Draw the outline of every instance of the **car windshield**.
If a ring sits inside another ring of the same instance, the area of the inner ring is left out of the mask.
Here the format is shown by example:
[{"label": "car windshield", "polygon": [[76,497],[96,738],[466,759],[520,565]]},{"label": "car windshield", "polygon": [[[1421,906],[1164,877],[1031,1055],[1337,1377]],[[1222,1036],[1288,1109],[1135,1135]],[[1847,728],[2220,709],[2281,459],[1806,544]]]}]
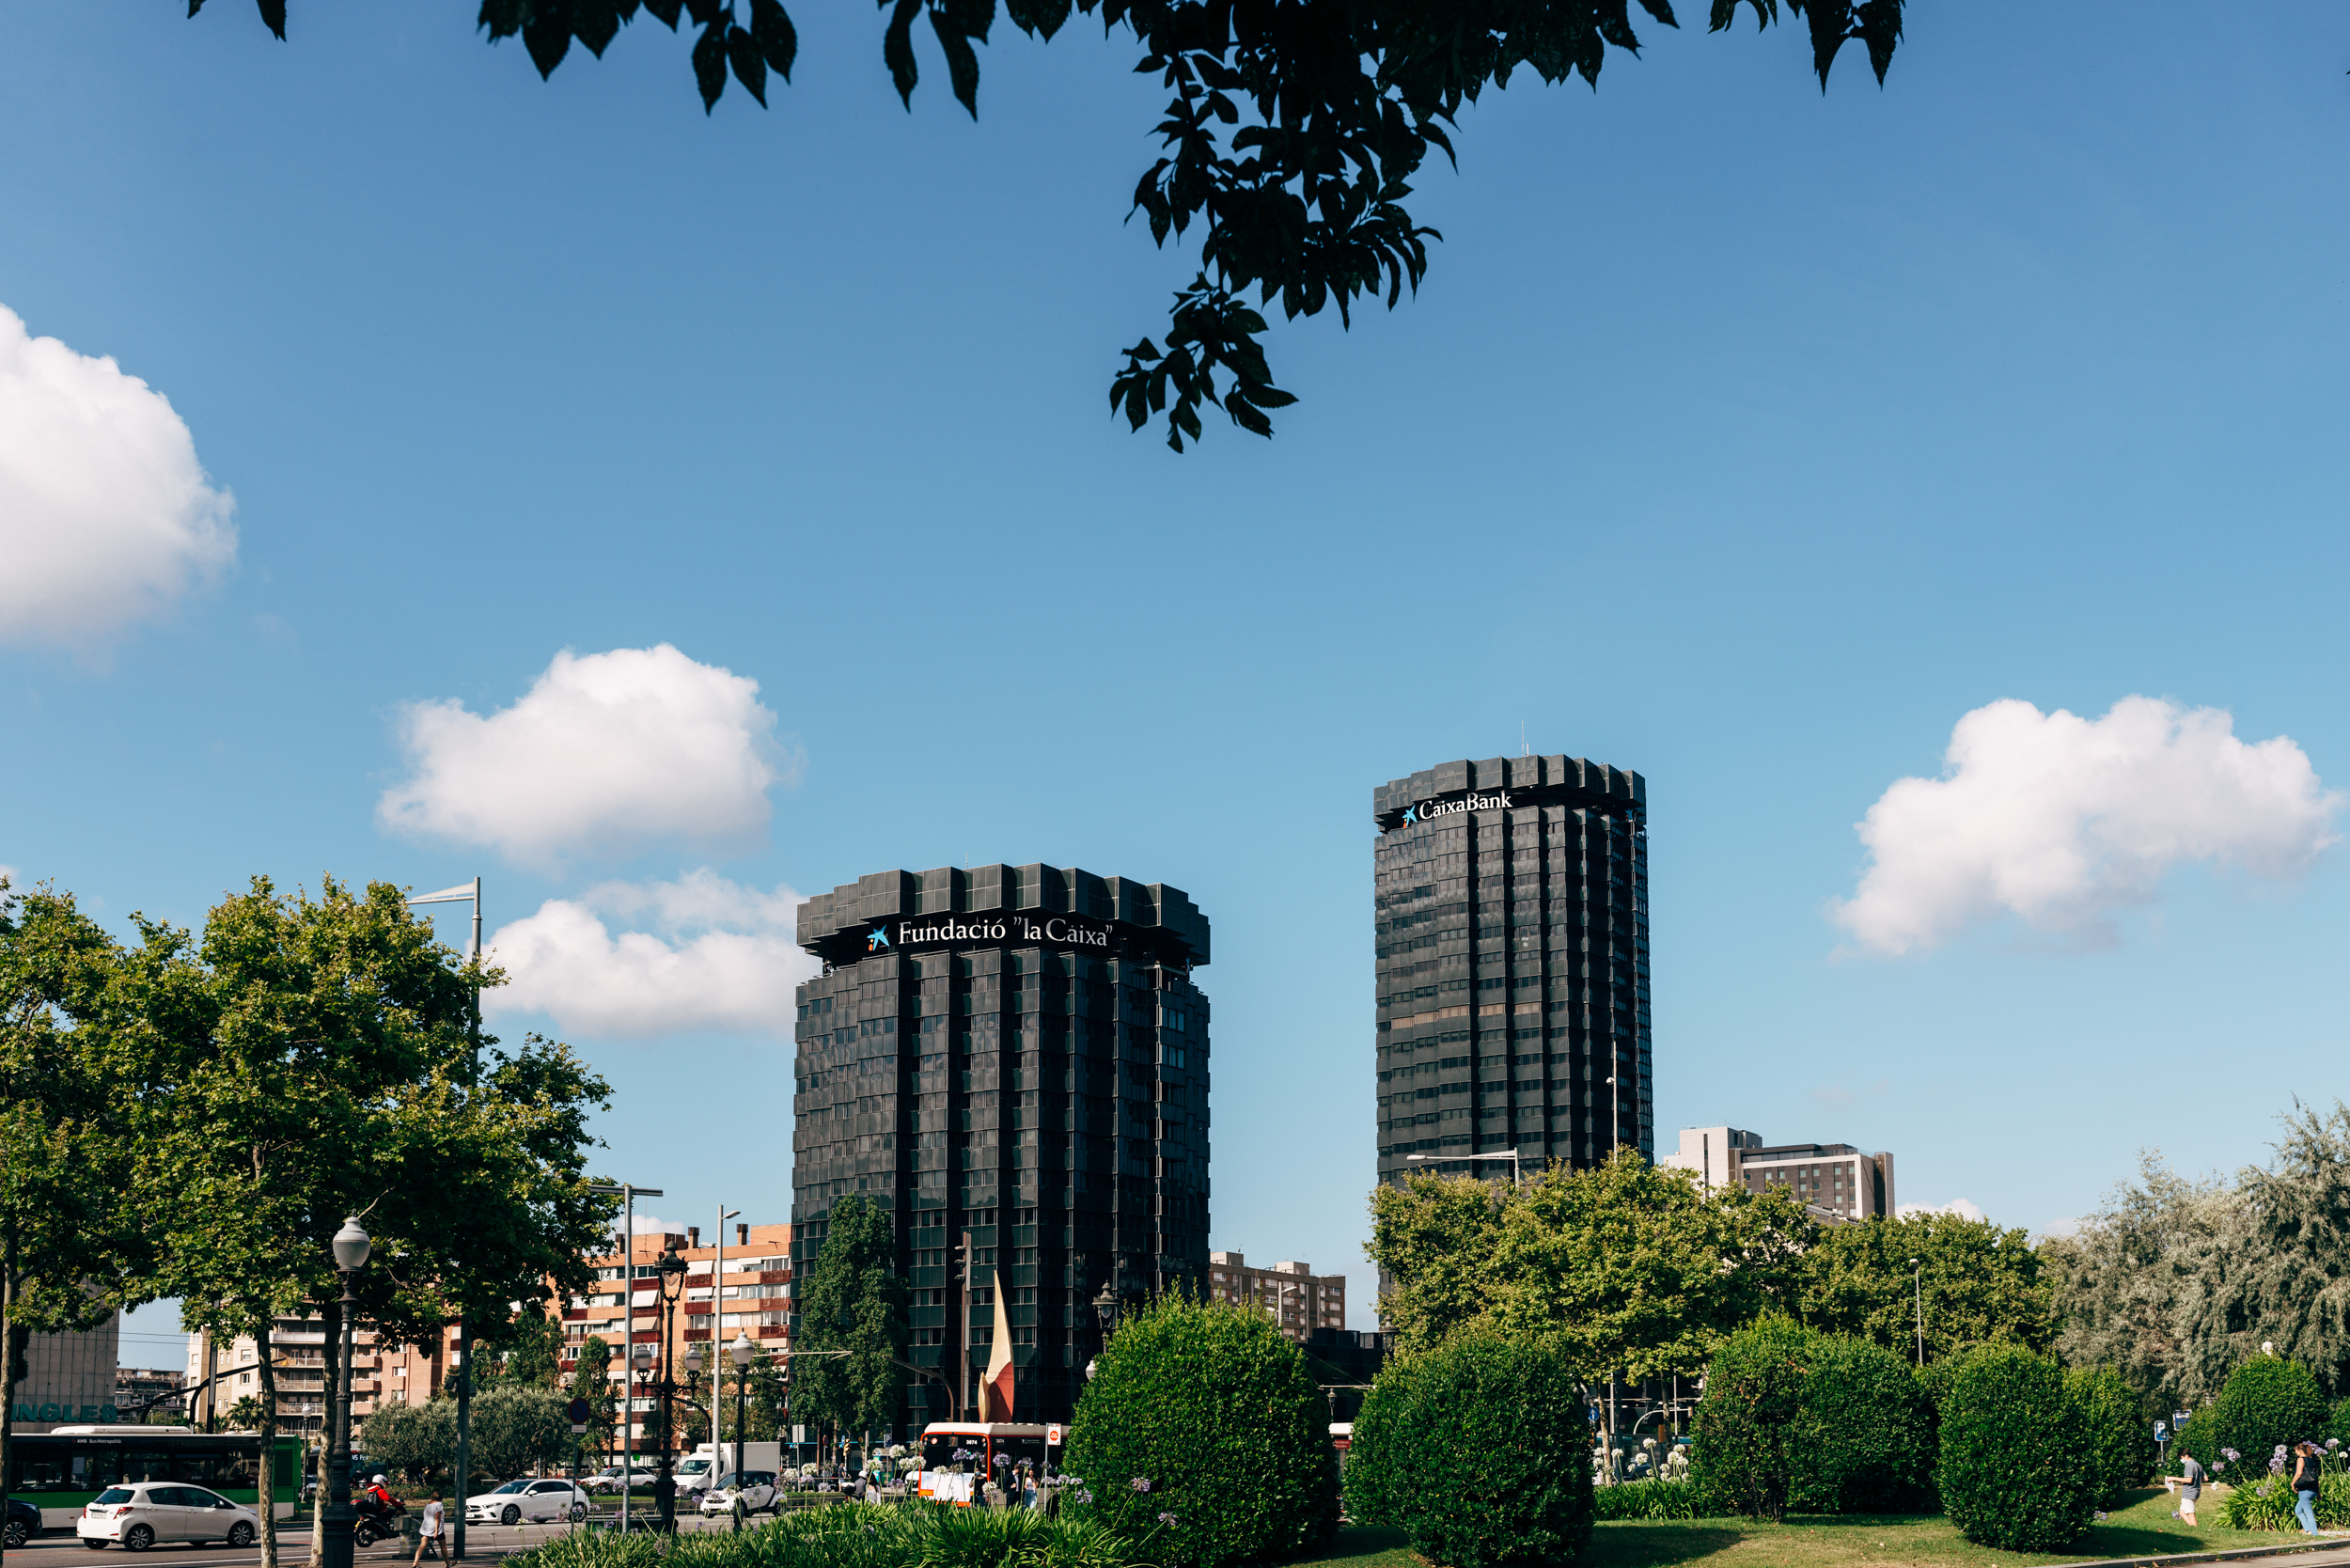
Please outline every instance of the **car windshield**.
[{"label": "car windshield", "polygon": [[507,1483],[495,1489],[492,1495],[497,1495],[518,1493],[526,1490],[527,1482],[518,1480]]},{"label": "car windshield", "polygon": [[132,1500],[133,1494],[126,1489],[118,1487],[105,1490],[96,1497],[95,1502],[99,1504],[122,1504]]}]

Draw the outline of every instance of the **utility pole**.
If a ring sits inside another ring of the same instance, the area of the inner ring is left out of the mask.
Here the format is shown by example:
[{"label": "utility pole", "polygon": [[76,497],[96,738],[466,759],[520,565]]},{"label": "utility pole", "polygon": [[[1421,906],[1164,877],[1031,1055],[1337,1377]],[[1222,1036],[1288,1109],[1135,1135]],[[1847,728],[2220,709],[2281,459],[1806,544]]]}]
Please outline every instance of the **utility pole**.
[{"label": "utility pole", "polygon": [[634,1295],[633,1207],[634,1196],[662,1197],[662,1189],[640,1188],[627,1184],[591,1184],[589,1191],[623,1197],[624,1225],[619,1247],[623,1317],[622,1372],[623,1429],[619,1459],[621,1477],[620,1528],[624,1534],[629,1527],[633,1466],[634,1380]]}]

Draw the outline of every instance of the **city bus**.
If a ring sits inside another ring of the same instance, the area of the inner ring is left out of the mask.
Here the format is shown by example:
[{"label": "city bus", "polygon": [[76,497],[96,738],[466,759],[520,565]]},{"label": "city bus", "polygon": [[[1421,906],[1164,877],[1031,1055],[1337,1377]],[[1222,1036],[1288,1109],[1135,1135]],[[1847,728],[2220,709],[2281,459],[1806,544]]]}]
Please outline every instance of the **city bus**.
[{"label": "city bus", "polygon": [[[261,1438],[255,1433],[202,1434],[190,1429],[128,1425],[65,1426],[44,1434],[11,1434],[7,1493],[40,1509],[42,1529],[69,1529],[98,1493],[123,1481],[165,1481],[201,1485],[247,1507],[258,1507]],[[280,1520],[293,1516],[302,1479],[302,1443],[297,1436],[282,1435],[275,1440],[273,1471],[273,1511]]]},{"label": "city bus", "polygon": [[987,1476],[1001,1476],[1025,1464],[1042,1475],[1047,1463],[1046,1427],[1041,1424],[960,1422],[932,1422],[924,1428],[921,1448],[922,1467],[916,1477],[916,1494],[926,1499],[966,1506],[985,1500],[978,1494]]}]

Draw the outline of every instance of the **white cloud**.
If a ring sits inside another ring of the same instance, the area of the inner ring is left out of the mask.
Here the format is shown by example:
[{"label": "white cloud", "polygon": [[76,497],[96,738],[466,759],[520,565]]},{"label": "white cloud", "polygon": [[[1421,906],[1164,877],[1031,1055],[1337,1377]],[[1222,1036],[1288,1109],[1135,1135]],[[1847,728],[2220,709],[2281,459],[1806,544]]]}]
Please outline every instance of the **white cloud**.
[{"label": "white cloud", "polygon": [[684,1228],[638,1210],[633,1216],[632,1235],[682,1233]]},{"label": "white cloud", "polygon": [[2040,1235],[2044,1238],[2068,1238],[2079,1234],[2084,1221],[2076,1217],[2060,1217],[2048,1221],[2041,1227]]},{"label": "white cloud", "polygon": [[2235,738],[2227,713],[2133,696],[2095,721],[2009,698],[1971,711],[1955,725],[1941,778],[1900,778],[1874,804],[1857,830],[1872,859],[1853,898],[1832,915],[1866,949],[1889,955],[1935,946],[1969,925],[2013,916],[2030,927],[2099,945],[2114,940],[2117,911],[2154,902],[2165,873],[2181,864],[2206,863],[2268,879],[2292,877],[2336,839],[2332,822],[2344,797],[2322,786],[2306,754],[2286,736],[2248,745]]},{"label": "white cloud", "polygon": [[0,305],[0,641],[90,649],[131,623],[159,616],[186,591],[218,572],[234,557],[233,499],[208,483],[187,427],[164,395],[121,371],[112,358],[83,356],[55,337],[32,337],[16,313]]},{"label": "white cloud", "polygon": [[1986,1216],[1984,1211],[1971,1200],[1960,1197],[1943,1204],[1935,1205],[1911,1203],[1897,1205],[1897,1218],[1928,1214],[1950,1214],[1974,1221],[1982,1221]]},{"label": "white cloud", "polygon": [[796,776],[796,761],[772,740],[776,715],[757,700],[758,683],[664,645],[580,656],[561,651],[521,699],[500,712],[478,716],[455,699],[412,703],[401,712],[401,741],[413,762],[413,776],[384,792],[377,807],[380,823],[395,831],[493,847],[515,861],[544,868],[575,855],[622,855],[655,840],[674,839],[707,846],[757,842],[769,820],[768,789]]},{"label": "white cloud", "polygon": [[[703,868],[666,884],[606,883],[576,899],[549,901],[531,916],[500,929],[491,940],[491,961],[509,970],[509,983],[485,996],[485,1009],[493,1013],[539,1012],[555,1018],[566,1031],[597,1038],[647,1038],[705,1032],[788,1034],[794,1015],[794,986],[816,974],[820,965],[793,941],[794,912],[803,899],[785,886],[769,892],[740,886]],[[605,917],[649,923],[653,930],[611,930]]]}]

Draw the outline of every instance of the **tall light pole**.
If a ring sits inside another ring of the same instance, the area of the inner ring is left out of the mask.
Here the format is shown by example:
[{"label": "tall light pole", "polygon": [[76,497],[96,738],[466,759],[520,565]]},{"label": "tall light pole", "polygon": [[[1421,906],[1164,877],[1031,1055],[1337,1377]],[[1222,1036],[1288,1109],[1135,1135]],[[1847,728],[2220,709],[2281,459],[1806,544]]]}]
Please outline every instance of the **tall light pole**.
[{"label": "tall light pole", "polygon": [[[462,1560],[466,1553],[466,1504],[469,1483],[469,1445],[472,1359],[468,1318],[461,1312],[454,1360],[456,1375],[456,1437],[452,1474],[456,1503],[452,1560]],[[481,880],[478,875],[471,882],[407,900],[407,906],[468,902],[472,910],[468,958],[478,965],[482,953]],[[471,1093],[478,1074],[481,1011],[479,986],[475,985],[468,1028],[470,1058],[466,1089]]]},{"label": "tall light pole", "polygon": [[[655,1485],[655,1503],[664,1534],[675,1530],[674,1402],[678,1388],[673,1377],[674,1362],[668,1351],[675,1341],[674,1310],[682,1296],[687,1265],[670,1245],[655,1265],[662,1312],[661,1342],[663,1353],[656,1400],[661,1419],[661,1444]],[[689,1379],[698,1369],[698,1352],[690,1345],[687,1350]]]},{"label": "tall light pole", "polygon": [[718,1207],[718,1220],[715,1235],[716,1248],[712,1270],[712,1303],[711,1334],[713,1383],[710,1426],[712,1473],[705,1478],[706,1483],[715,1484],[721,1440],[723,1376],[717,1356],[724,1317],[725,1287],[723,1281],[726,1223],[741,1215],[740,1210],[727,1210],[722,1202]]},{"label": "tall light pole", "polygon": [[1522,1184],[1522,1152],[1516,1149],[1472,1154],[1453,1155],[1433,1155],[1414,1152],[1405,1156],[1407,1161],[1439,1163],[1451,1163],[1461,1161],[1508,1160],[1512,1168],[1512,1187]]},{"label": "tall light pole", "polygon": [[[736,1476],[738,1504],[732,1512],[734,1530],[739,1533],[742,1527],[743,1509],[740,1503],[744,1460],[745,1385],[747,1369],[756,1353],[745,1330],[738,1326],[738,1338],[728,1346],[728,1355],[735,1368],[736,1394],[736,1431],[734,1472]],[[716,1457],[716,1431],[713,1425],[713,1465]]]},{"label": "tall light pole", "polygon": [[354,1512],[351,1499],[351,1380],[353,1358],[352,1317],[357,1304],[352,1287],[352,1273],[366,1262],[372,1243],[355,1217],[348,1217],[331,1243],[342,1278],[341,1315],[337,1399],[333,1416],[327,1461],[326,1501],[320,1517],[321,1559],[324,1568],[352,1568],[354,1550]]},{"label": "tall light pole", "polygon": [[1908,1261],[1914,1271],[1914,1287],[1916,1299],[1917,1365],[1922,1369],[1923,1356],[1922,1302],[1921,1267],[1920,1259],[1913,1258]]},{"label": "tall light pole", "polygon": [[634,1337],[634,1295],[633,1204],[635,1196],[662,1197],[662,1189],[646,1188],[625,1184],[593,1183],[588,1189],[599,1194],[623,1197],[624,1227],[619,1242],[624,1328],[622,1351],[623,1428],[619,1459],[622,1481],[620,1526],[623,1532],[629,1528],[634,1429],[633,1385]]}]

